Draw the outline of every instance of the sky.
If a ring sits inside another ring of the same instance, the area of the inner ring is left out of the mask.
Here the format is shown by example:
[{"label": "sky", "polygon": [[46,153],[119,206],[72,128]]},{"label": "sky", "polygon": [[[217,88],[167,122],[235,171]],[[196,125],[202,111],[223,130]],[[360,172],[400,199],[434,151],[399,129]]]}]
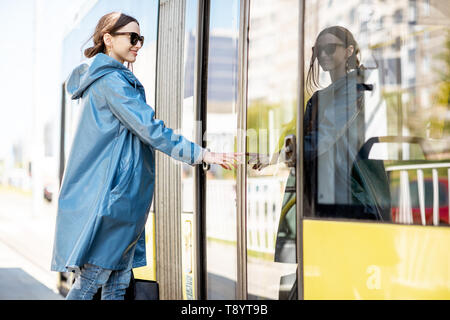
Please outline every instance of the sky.
[{"label": "sky", "polygon": [[31,103],[31,96],[23,93],[23,87],[29,90],[32,86],[32,78],[29,73],[32,67],[33,31],[33,4],[31,0],[21,0],[17,1],[7,0],[0,0],[0,26],[1,30],[10,30],[10,32],[3,32],[0,53],[0,68],[1,72],[0,83],[0,92],[2,99],[0,105],[0,148],[0,155],[5,153],[10,141],[16,139],[19,134],[27,130],[28,117],[22,115],[27,112],[28,107]]},{"label": "sky", "polygon": [[[50,62],[44,66],[42,62],[37,69],[41,76],[37,77],[41,81],[45,82],[45,75],[51,76],[59,70],[58,61],[51,62],[52,57],[57,57],[61,46],[62,40],[68,21],[72,21],[77,9],[87,0],[0,0],[0,30],[2,30],[0,52],[0,94],[1,98],[0,109],[0,146],[0,157],[7,155],[10,151],[12,142],[18,140],[29,140],[31,135],[32,115],[33,95],[33,75],[36,70],[33,66],[34,59],[41,61]],[[39,51],[39,56],[34,56],[35,50]],[[37,31],[39,35],[39,40],[35,41]]]}]

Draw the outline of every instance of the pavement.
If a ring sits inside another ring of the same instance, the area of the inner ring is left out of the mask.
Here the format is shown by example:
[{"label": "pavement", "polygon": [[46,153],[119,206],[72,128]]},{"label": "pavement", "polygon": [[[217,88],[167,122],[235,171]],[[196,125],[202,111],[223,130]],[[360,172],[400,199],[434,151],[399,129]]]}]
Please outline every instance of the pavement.
[{"label": "pavement", "polygon": [[[31,194],[0,186],[0,300],[59,300],[64,299],[59,293],[56,287],[58,273],[50,271],[56,215],[56,204],[46,202],[43,197],[38,210],[33,202]],[[281,276],[295,272],[296,265],[287,265],[255,259],[249,257],[249,293],[255,296],[277,298]],[[230,263],[225,258],[235,256],[235,247],[208,242],[213,246],[207,249],[211,255],[209,267],[216,276],[212,281],[229,281],[226,279],[235,279],[235,275],[232,269],[224,267]],[[270,277],[264,277],[268,274],[274,275]]]},{"label": "pavement", "polygon": [[56,214],[56,206],[43,200],[39,206],[39,210],[32,210],[32,195],[17,190],[0,187],[0,300],[60,300],[64,298],[58,293],[56,286],[58,273],[50,271],[50,267]]}]

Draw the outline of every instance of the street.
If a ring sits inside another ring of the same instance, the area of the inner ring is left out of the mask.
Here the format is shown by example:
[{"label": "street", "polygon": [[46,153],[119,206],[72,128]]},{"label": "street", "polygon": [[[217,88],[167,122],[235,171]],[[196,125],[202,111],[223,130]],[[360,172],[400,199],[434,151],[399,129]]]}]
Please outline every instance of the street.
[{"label": "street", "polygon": [[57,272],[50,272],[50,266],[55,218],[54,207],[47,203],[43,204],[41,212],[31,213],[31,206],[32,200],[31,195],[6,188],[0,188],[0,300],[59,300],[64,298],[58,292],[56,288]]}]

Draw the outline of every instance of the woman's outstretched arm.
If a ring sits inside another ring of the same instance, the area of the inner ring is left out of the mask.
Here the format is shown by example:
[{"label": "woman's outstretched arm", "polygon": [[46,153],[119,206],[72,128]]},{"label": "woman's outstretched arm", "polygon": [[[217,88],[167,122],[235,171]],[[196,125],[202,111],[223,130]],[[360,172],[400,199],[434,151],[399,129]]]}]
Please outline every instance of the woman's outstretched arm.
[{"label": "woman's outstretched arm", "polygon": [[237,155],[233,153],[229,154],[209,152],[198,145],[188,140],[184,136],[174,133],[173,129],[166,127],[163,121],[155,118],[155,113],[152,107],[145,103],[138,90],[130,86],[128,82],[124,76],[118,72],[114,72],[101,79],[102,83],[96,88],[103,91],[97,93],[105,96],[108,105],[111,111],[118,119],[122,124],[146,144],[176,159],[192,165],[202,163],[202,161],[213,164],[218,164],[227,169],[237,161]]}]

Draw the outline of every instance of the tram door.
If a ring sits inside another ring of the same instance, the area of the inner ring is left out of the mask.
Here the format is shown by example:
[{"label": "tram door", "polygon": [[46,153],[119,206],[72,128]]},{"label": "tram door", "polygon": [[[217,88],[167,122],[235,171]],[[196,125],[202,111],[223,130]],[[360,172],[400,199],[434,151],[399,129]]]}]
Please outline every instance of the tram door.
[{"label": "tram door", "polygon": [[[210,1],[207,97],[206,109],[206,146],[213,151],[224,152],[236,152],[238,135],[246,134],[247,171],[244,177],[246,188],[245,218],[246,222],[246,265],[238,265],[237,256],[238,246],[245,246],[242,239],[237,239],[237,202],[243,194],[237,194],[237,171],[228,171],[213,165],[206,173],[206,252],[207,299],[237,299],[237,279],[245,279],[248,299],[287,299],[296,294],[296,275],[297,271],[296,252],[296,187],[295,154],[297,121],[298,63],[298,0],[272,1],[250,1],[248,45],[248,87],[238,88],[238,66],[241,2],[237,0]],[[247,113],[245,133],[237,132],[239,112]],[[238,90],[247,90],[247,105],[238,104]],[[247,277],[240,277],[239,272],[246,273]]]},{"label": "tram door", "polygon": [[249,299],[292,299],[297,297],[296,281],[297,275],[296,246],[296,162],[298,90],[298,51],[299,1],[293,0],[274,1],[264,0],[262,1],[250,1],[248,42],[247,136],[247,150],[249,158],[246,177],[247,195],[246,205],[247,237],[247,290]]},{"label": "tram door", "polygon": [[[240,4],[239,0],[219,0],[210,2],[207,78],[206,115],[206,131],[203,138],[206,142],[206,147],[215,152],[236,152],[237,127],[238,67],[238,47]],[[236,170],[226,170],[219,166],[211,166],[206,173],[206,198],[205,202],[206,234],[206,294],[208,299],[236,299],[237,263],[236,206]]]},{"label": "tram door", "polygon": [[[207,82],[205,113],[206,132],[202,138],[210,150],[218,152],[236,152],[239,137],[245,134],[246,170],[244,177],[215,165],[205,170],[204,217],[205,260],[202,269],[207,299],[237,299],[243,291],[248,299],[330,299],[448,297],[448,260],[448,229],[435,226],[448,226],[448,182],[449,176],[448,151],[412,146],[411,141],[447,139],[450,127],[443,121],[448,104],[448,88],[438,70],[445,70],[448,54],[448,29],[445,25],[447,10],[436,1],[426,1],[419,11],[416,1],[381,1],[378,8],[373,1],[334,1],[260,0],[246,1],[250,11],[243,11],[242,0],[209,0],[208,30]],[[239,22],[248,21],[247,57],[240,59],[243,27]],[[245,81],[243,86],[239,67],[242,60],[246,62]],[[297,221],[296,203],[302,203],[302,221]],[[299,39],[300,22],[306,30],[301,44]],[[298,195],[296,181],[303,181],[303,194]],[[245,133],[237,129],[245,113]],[[304,88],[299,87],[299,71],[303,71]],[[303,177],[296,171],[296,161],[303,167]],[[318,35],[328,27],[332,27],[319,40]],[[304,102],[298,101],[299,93],[304,90]],[[244,241],[242,237],[242,223],[246,224]],[[237,100],[244,92],[246,103]],[[300,111],[304,120],[298,129]],[[302,132],[304,139],[299,143],[298,132]],[[301,10],[304,14],[304,21],[299,20]],[[302,153],[295,148],[303,144]],[[298,48],[305,48],[301,56]],[[246,189],[238,193],[243,184]]]}]

